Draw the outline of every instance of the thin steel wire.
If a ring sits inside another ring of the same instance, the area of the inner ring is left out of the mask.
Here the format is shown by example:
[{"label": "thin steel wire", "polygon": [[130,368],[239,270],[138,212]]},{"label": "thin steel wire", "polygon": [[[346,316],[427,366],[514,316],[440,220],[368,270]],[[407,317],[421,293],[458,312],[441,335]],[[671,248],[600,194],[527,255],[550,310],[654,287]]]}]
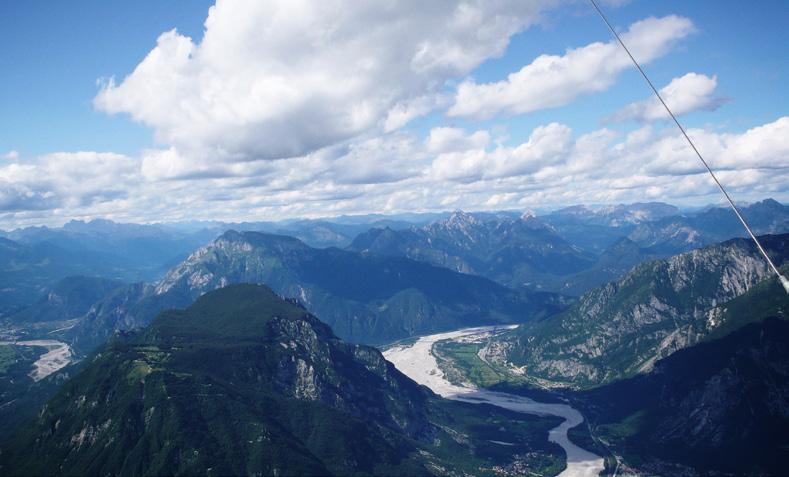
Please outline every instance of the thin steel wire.
[{"label": "thin steel wire", "polygon": [[789,293],[789,281],[780,272],[767,253],[732,199],[707,162],[703,157],[681,124],[666,103],[654,85],[638,62],[634,57],[612,25],[594,0],[589,0],[594,8],[618,42],[622,47],[665,109],[673,121],[679,129],[713,180],[744,227],[771,268],[778,277],[788,295]]}]

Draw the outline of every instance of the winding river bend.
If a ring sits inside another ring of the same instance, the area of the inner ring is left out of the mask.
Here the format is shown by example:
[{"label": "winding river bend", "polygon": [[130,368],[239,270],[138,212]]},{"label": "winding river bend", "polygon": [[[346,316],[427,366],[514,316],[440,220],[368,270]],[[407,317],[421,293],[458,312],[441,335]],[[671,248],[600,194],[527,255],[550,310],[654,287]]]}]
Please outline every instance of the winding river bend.
[{"label": "winding river bend", "polygon": [[567,467],[559,477],[589,477],[598,476],[604,469],[604,459],[577,446],[569,440],[567,431],[583,422],[583,415],[574,408],[566,404],[541,403],[525,397],[501,392],[495,392],[468,385],[461,386],[450,383],[445,377],[432,353],[433,346],[437,341],[454,340],[462,338],[481,338],[502,327],[477,327],[420,337],[417,342],[411,345],[394,346],[383,353],[386,359],[393,363],[399,370],[417,382],[427,386],[437,394],[448,399],[478,404],[485,403],[513,411],[529,414],[565,418],[562,423],[549,431],[549,441],[556,443],[563,448],[567,456]]}]

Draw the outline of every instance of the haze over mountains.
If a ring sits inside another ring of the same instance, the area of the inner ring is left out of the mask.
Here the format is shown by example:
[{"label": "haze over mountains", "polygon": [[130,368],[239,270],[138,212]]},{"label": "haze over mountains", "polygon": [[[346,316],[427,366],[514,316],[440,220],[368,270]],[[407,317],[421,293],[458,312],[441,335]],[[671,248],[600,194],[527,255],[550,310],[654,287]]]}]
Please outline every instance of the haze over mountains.
[{"label": "haze over mountains", "polygon": [[[12,321],[52,322],[51,330],[70,326],[73,344],[82,341],[86,350],[102,342],[115,331],[145,325],[163,308],[186,305],[203,293],[224,284],[248,281],[269,284],[282,294],[297,297],[332,325],[339,336],[356,341],[381,342],[461,325],[518,322],[541,317],[564,306],[566,299],[535,291],[549,291],[572,296],[624,275],[633,265],[693,248],[698,244],[739,232],[717,219],[731,212],[713,208],[678,216],[676,208],[663,204],[635,204],[604,209],[577,207],[561,210],[542,217],[507,212],[474,214],[456,212],[427,223],[407,225],[406,220],[427,220],[419,215],[391,220],[381,217],[342,219],[333,228],[346,230],[374,225],[351,240],[346,250],[316,248],[281,235],[227,233],[214,243],[220,225],[132,225],[102,221],[69,223],[61,229],[35,228],[7,232],[3,244],[0,266],[7,271],[2,296],[7,304],[0,314],[17,316]],[[770,199],[742,209],[758,232],[775,232],[788,228],[789,208]],[[326,221],[298,221],[301,236],[327,229]],[[84,285],[86,278],[66,278],[72,274],[105,277],[114,281],[97,287]],[[142,274],[156,279],[121,287],[117,280],[132,281]],[[61,296],[66,288],[76,295],[77,305]],[[213,243],[185,260],[189,254],[206,243]],[[259,228],[272,228],[271,224],[257,224]]]},{"label": "haze over mountains", "polygon": [[88,350],[117,331],[146,325],[159,312],[170,307],[184,307],[208,291],[235,283],[266,283],[280,294],[293,297],[321,316],[340,336],[357,342],[384,343],[426,332],[490,323],[514,323],[546,316],[562,308],[566,300],[554,294],[513,291],[484,278],[464,274],[403,258],[372,257],[333,248],[315,249],[294,238],[255,232],[229,231],[210,244],[198,250],[154,285],[133,285],[116,290],[100,301],[65,334],[78,348]]},{"label": "haze over mountains", "polygon": [[[376,228],[358,236],[349,248],[372,254],[405,256],[464,272],[482,275],[510,287],[540,289],[578,295],[593,287],[617,278],[639,262],[672,255],[744,234],[742,227],[729,209],[711,208],[683,215],[676,207],[660,203],[645,203],[595,209],[582,206],[565,208],[543,216],[502,214],[472,214],[457,212],[446,219],[426,226],[399,230]],[[775,233],[789,230],[789,207],[769,199],[741,209],[757,233]]]},{"label": "haze over mountains", "polygon": [[[751,353],[757,330],[783,330],[766,320],[785,318],[789,301],[752,244],[723,218],[728,211],[712,208],[685,214],[672,206],[652,203],[597,209],[576,206],[541,216],[513,212],[449,213],[438,216],[380,217],[287,223],[300,238],[269,232],[285,224],[240,224],[256,230],[224,230],[221,224],[137,225],[100,221],[71,223],[60,229],[25,229],[4,233],[0,265],[7,271],[3,309],[0,379],[0,417],[12,427],[33,422],[0,444],[2,466],[28,474],[51,473],[60,464],[65,473],[180,473],[213,467],[227,473],[436,474],[462,472],[516,475],[527,470],[555,475],[562,467],[561,450],[544,440],[555,419],[519,416],[515,427],[506,411],[450,405],[393,370],[371,346],[478,325],[521,325],[496,337],[472,356],[506,371],[519,386],[553,388],[589,416],[593,429],[588,447],[606,445],[634,470],[656,472],[771,472],[786,434],[772,426],[773,443],[759,436],[760,453],[709,464],[709,457],[746,444],[735,436],[737,421],[748,406],[761,409],[752,433],[781,421],[787,393],[762,387],[766,375],[783,372],[783,348],[773,337],[763,358]],[[767,249],[780,267],[789,259],[789,207],[767,200],[743,208]],[[41,353],[14,343],[32,339],[56,339],[70,346],[76,362],[35,383],[26,376]],[[612,407],[606,397],[619,392],[643,396],[656,392],[683,407],[680,413],[660,399]],[[718,363],[687,375],[677,371],[700,353]],[[682,423],[684,413],[709,413],[692,430]],[[233,451],[229,443],[240,439],[251,443]],[[171,443],[155,451],[157,441]],[[111,395],[118,405],[104,405]],[[361,422],[375,423],[362,432]]]}]

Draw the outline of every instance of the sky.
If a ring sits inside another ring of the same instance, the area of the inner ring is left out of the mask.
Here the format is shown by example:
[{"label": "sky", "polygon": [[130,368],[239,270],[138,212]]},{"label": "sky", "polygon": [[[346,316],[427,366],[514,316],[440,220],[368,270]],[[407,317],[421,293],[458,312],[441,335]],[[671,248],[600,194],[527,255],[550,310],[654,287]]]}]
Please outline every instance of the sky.
[{"label": "sky", "polygon": [[[690,206],[721,202],[717,189],[588,2],[580,0],[399,1],[391,2],[231,0],[43,1],[0,1],[0,228],[61,224],[72,219],[103,218],[127,222],[198,220],[260,220],[352,214],[455,210],[542,210],[569,205],[661,201]],[[789,200],[789,35],[787,2],[607,0],[601,6],[737,201]]]}]

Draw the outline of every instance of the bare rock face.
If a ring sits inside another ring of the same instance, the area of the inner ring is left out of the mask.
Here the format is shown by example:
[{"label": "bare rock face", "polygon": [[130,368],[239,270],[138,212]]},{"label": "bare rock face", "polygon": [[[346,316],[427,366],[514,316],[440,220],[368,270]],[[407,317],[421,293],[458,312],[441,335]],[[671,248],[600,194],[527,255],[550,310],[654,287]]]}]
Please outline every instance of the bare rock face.
[{"label": "bare rock face", "polygon": [[[752,244],[745,240],[738,239],[678,255],[668,259],[639,265],[618,282],[610,283],[585,294],[575,306],[555,318],[522,328],[515,337],[509,337],[507,359],[517,365],[525,367],[526,374],[573,387],[597,385],[650,370],[656,361],[684,348],[694,345],[723,325],[721,307],[772,275],[768,266]],[[789,235],[765,237],[764,241],[780,265],[789,253]]]}]

